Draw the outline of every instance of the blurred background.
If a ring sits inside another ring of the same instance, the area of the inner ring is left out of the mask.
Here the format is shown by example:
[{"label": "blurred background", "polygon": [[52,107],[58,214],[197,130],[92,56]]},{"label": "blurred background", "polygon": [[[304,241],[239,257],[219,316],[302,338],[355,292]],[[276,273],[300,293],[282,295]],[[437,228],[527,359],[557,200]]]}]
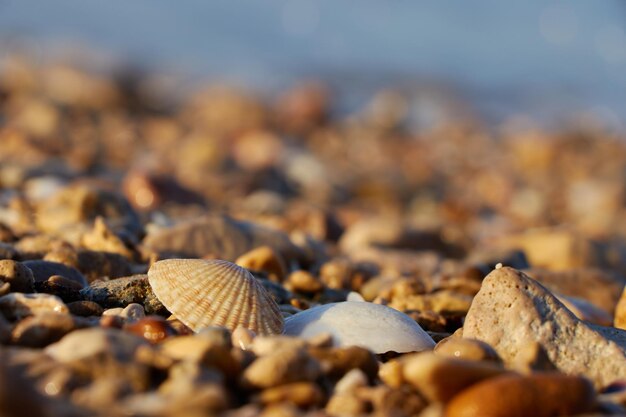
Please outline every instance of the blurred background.
[{"label": "blurred background", "polygon": [[[115,2],[0,0],[0,54],[5,55],[23,49],[38,59],[62,55],[91,54],[87,62],[100,71],[127,65],[168,75],[177,81],[175,89],[193,88],[194,83],[207,79],[224,81],[265,92],[285,88],[301,78],[323,79],[337,92],[336,111],[348,111],[366,100],[381,86],[395,86],[408,92],[428,90],[430,97],[448,93],[471,102],[473,110],[492,124],[521,113],[549,126],[577,117],[590,117],[613,129],[623,129],[626,109],[626,4],[619,0],[598,2],[529,0],[510,4],[494,0],[475,0],[470,8],[447,1],[356,1],[270,0],[261,2],[192,0],[181,3],[162,0]],[[432,101],[423,105],[419,118],[433,117]]]}]

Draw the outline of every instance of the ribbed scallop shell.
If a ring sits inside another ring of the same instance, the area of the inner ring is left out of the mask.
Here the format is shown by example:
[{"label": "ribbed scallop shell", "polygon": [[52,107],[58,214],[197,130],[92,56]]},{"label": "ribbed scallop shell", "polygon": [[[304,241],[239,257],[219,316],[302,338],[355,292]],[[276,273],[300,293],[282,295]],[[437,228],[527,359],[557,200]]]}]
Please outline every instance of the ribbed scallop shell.
[{"label": "ribbed scallop shell", "polygon": [[154,263],[148,272],[149,282],[156,296],[170,312],[194,331],[213,325],[223,326],[233,330],[238,326],[242,326],[259,334],[280,334],[283,326],[283,319],[276,303],[262,286],[247,270],[227,261],[219,260],[184,259],[169,259]]}]

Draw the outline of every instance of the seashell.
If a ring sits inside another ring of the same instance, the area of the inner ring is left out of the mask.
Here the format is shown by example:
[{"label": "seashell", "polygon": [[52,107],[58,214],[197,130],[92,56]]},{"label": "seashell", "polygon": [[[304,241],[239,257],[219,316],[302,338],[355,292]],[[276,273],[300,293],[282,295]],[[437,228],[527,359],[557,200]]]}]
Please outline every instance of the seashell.
[{"label": "seashell", "polygon": [[298,259],[302,257],[301,251],[290,241],[288,236],[282,232],[260,226],[256,224],[232,219],[226,216],[216,215],[208,215],[200,218],[158,230],[149,231],[142,243],[146,248],[167,256],[190,257],[199,258],[209,254],[213,254],[221,259],[232,261],[243,254],[260,246],[269,246],[278,253],[286,260]]},{"label": "seashell", "polygon": [[373,303],[357,301],[347,301],[322,305],[300,312],[286,319],[284,333],[287,335],[310,338],[322,333],[328,333],[332,335],[334,344],[338,346],[349,346],[354,345],[364,347],[376,353],[384,353],[392,351],[400,353],[432,349],[435,345],[433,339],[413,320],[407,315],[389,307]]},{"label": "seashell", "polygon": [[185,324],[195,331],[211,325],[223,326],[233,330],[240,325],[258,334],[272,334],[282,332],[283,320],[277,305],[266,290],[247,270],[227,261],[219,260],[179,259],[170,259],[154,263],[148,272],[149,282],[156,296],[166,308]]}]

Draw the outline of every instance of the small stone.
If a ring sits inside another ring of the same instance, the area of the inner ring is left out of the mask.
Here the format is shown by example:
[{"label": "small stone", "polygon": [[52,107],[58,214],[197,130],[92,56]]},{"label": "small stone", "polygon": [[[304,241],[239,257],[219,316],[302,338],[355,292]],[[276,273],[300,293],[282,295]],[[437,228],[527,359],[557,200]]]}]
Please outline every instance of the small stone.
[{"label": "small stone", "polygon": [[141,337],[152,343],[158,343],[164,340],[168,337],[173,336],[177,333],[174,330],[165,319],[159,316],[148,316],[129,322],[125,325],[124,329]]},{"label": "small stone", "polygon": [[438,355],[453,358],[474,361],[490,361],[496,363],[500,363],[501,361],[496,351],[489,345],[483,341],[467,338],[453,337],[449,337],[439,342],[434,348],[434,352]]},{"label": "small stone", "polygon": [[27,316],[49,313],[49,312],[64,313],[69,313],[68,309],[61,299],[55,296],[47,294],[33,294],[11,293],[0,297],[0,309],[7,319],[12,320],[20,319]]},{"label": "small stone", "polygon": [[145,312],[143,306],[140,304],[134,303],[129,304],[121,311],[120,316],[124,319],[126,323],[131,324],[137,322],[145,317]]},{"label": "small stone", "polygon": [[343,416],[352,417],[361,416],[372,410],[371,404],[366,401],[349,394],[336,394],[331,397],[325,408],[325,412],[333,416]]},{"label": "small stone", "polygon": [[390,387],[395,388],[399,388],[406,382],[404,378],[403,371],[403,364],[401,360],[397,359],[392,359],[380,365],[378,376],[384,383]]},{"label": "small stone", "polygon": [[83,247],[92,251],[111,254],[117,254],[127,259],[133,259],[134,253],[120,237],[108,226],[103,218],[99,216],[96,218],[92,229],[82,235],[81,242]]},{"label": "small stone", "polygon": [[335,384],[334,393],[339,394],[349,394],[354,392],[358,388],[363,387],[368,385],[368,377],[361,369],[355,368],[346,373],[339,381]]},{"label": "small stone", "polygon": [[287,275],[287,268],[284,261],[280,255],[269,246],[261,246],[239,256],[235,262],[238,265],[244,268],[255,271],[262,271],[268,274],[269,278],[277,282],[282,282]]},{"label": "small stone", "polygon": [[130,361],[139,347],[148,344],[144,339],[120,330],[95,327],[78,330],[69,333],[58,342],[46,347],[45,352],[57,361],[69,363],[75,361],[94,358],[100,355],[111,355],[119,360]]},{"label": "small stone", "polygon": [[0,259],[7,260],[17,259],[18,257],[18,252],[12,244],[7,243],[0,241]]},{"label": "small stone", "polygon": [[206,337],[200,334],[196,334],[192,336],[182,336],[171,338],[167,338],[159,344],[162,353],[165,355],[177,360],[183,360],[202,363],[205,366],[213,367],[220,370],[227,378],[232,379],[236,377],[240,371],[239,364],[232,355],[230,341],[229,339],[227,343],[217,338]]},{"label": "small stone", "polygon": [[35,282],[40,282],[48,280],[52,275],[60,275],[68,279],[75,281],[84,287],[88,285],[86,278],[76,269],[70,266],[65,265],[61,263],[41,260],[32,260],[23,262],[24,266],[26,266],[32,271]]},{"label": "small stone", "polygon": [[14,328],[12,334],[12,342],[17,345],[36,348],[44,347],[59,340],[64,336],[78,327],[78,323],[69,314],[53,313],[48,313],[27,317],[18,322]]},{"label": "small stone", "polygon": [[258,397],[258,401],[264,404],[283,403],[290,403],[302,408],[309,408],[318,406],[322,404],[325,398],[323,392],[316,384],[309,382],[296,382],[266,389],[261,392]]},{"label": "small stone", "polygon": [[77,301],[73,302],[67,303],[67,306],[71,314],[73,315],[85,317],[94,316],[101,316],[104,310],[100,305],[94,302],[90,301]]},{"label": "small stone", "polygon": [[11,291],[15,292],[30,293],[34,292],[34,277],[32,271],[26,266],[19,262],[14,261],[12,260],[4,259],[0,261],[0,281],[10,284]]},{"label": "small stone", "polygon": [[480,362],[441,357],[431,352],[421,352],[421,353],[409,355],[402,358],[404,379],[417,389],[431,402],[446,402],[462,390],[478,382],[507,372],[503,367],[487,362]]},{"label": "small stone", "polygon": [[305,349],[297,347],[289,347],[287,346],[275,352],[258,358],[249,366],[244,371],[241,377],[241,382],[243,386],[253,388],[269,388],[289,383],[313,381],[321,374],[322,370],[319,362],[308,355]]},{"label": "small stone", "polygon": [[352,369],[360,369],[372,381],[378,373],[378,362],[376,356],[370,351],[362,347],[354,346],[347,347],[329,348],[309,348],[309,353],[321,363],[325,374],[331,378],[337,380],[341,378]]},{"label": "small stone", "polygon": [[503,267],[490,273],[484,280],[481,290],[476,296],[466,317],[463,329],[463,337],[478,339],[490,344],[507,364],[512,364],[517,361],[523,347],[535,342],[541,345],[551,362],[561,371],[567,374],[583,375],[592,380],[597,387],[605,386],[626,375],[626,331],[610,327],[604,327],[587,324],[579,320],[568,310],[545,288],[521,272],[507,267]]},{"label": "small stone", "polygon": [[307,293],[314,293],[319,291],[323,289],[323,284],[310,273],[310,272],[302,270],[298,270],[289,274],[286,285],[288,286],[291,291]]},{"label": "small stone", "polygon": [[482,417],[486,416],[497,417],[532,416],[541,417],[578,415],[590,410],[594,404],[595,394],[592,384],[585,378],[554,373],[540,373],[528,376],[504,375],[481,382],[460,393],[449,402],[445,410],[445,417]]},{"label": "small stone", "polygon": [[243,350],[247,350],[251,348],[253,341],[256,336],[253,331],[242,326],[239,326],[232,332],[231,339],[233,346],[238,347]]},{"label": "small stone", "polygon": [[77,255],[78,257],[78,263],[77,267],[87,278],[91,282],[97,279],[113,279],[128,276],[132,274],[132,270],[130,262],[122,255],[115,253],[103,252],[87,250],[80,250]]},{"label": "small stone", "polygon": [[443,290],[432,293],[417,295],[413,295],[400,298],[395,298],[389,303],[389,307],[402,311],[407,310],[431,310],[437,312],[467,312],[472,302],[472,296],[447,290]]}]

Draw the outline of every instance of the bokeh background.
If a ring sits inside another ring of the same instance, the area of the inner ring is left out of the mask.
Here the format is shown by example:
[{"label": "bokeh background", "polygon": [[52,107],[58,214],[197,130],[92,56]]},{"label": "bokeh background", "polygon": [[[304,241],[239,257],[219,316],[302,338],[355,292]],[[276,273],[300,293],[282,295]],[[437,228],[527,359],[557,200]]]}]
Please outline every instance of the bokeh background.
[{"label": "bokeh background", "polygon": [[[597,2],[532,0],[511,3],[494,0],[476,0],[470,5],[446,1],[348,1],[344,2],[303,0],[233,1],[199,1],[136,0],[129,2],[0,0],[0,54],[4,55],[25,49],[37,56],[90,54],[89,62],[100,71],[129,65],[169,75],[183,81],[176,84],[177,88],[188,88],[199,80],[216,79],[268,91],[285,87],[299,79],[312,77],[325,80],[337,91],[336,111],[348,111],[361,103],[382,86],[398,86],[406,91],[422,90],[451,93],[470,101],[479,115],[491,123],[498,123],[518,113],[529,115],[540,123],[554,125],[580,117],[590,117],[613,129],[623,129],[626,110],[626,4],[619,0]],[[422,119],[434,112],[422,109]]]}]

